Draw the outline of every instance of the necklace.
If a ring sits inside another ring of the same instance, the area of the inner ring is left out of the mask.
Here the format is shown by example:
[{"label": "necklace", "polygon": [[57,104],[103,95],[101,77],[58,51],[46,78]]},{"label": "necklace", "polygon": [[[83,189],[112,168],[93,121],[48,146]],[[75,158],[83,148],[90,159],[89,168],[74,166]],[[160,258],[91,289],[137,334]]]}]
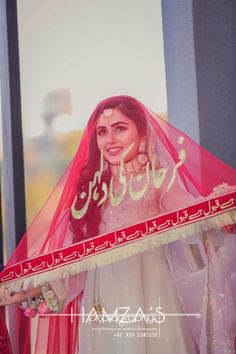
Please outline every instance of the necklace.
[{"label": "necklace", "polygon": [[[140,164],[137,158],[136,158],[132,160],[125,163],[124,162],[124,167],[122,173],[124,175],[131,175],[138,174],[138,173],[146,168],[146,165],[144,165],[144,166]],[[121,167],[120,165],[110,165],[110,169],[111,173],[116,178],[120,177]]]}]

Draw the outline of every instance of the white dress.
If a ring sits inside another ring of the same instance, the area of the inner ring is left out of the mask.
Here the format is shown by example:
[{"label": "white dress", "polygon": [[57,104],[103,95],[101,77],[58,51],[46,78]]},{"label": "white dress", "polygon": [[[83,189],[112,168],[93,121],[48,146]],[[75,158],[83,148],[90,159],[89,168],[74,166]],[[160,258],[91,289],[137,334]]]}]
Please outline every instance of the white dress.
[{"label": "white dress", "polygon": [[[99,294],[99,302],[104,308],[107,313],[113,313],[119,307],[130,307],[129,313],[135,314],[140,307],[144,313],[155,313],[155,309],[160,305],[162,307],[161,311],[166,314],[174,314],[172,316],[166,316],[164,321],[160,325],[156,323],[139,322],[126,324],[123,329],[115,322],[101,324],[97,322],[83,323],[80,317],[79,332],[79,354],[158,354],[173,354],[174,352],[184,354],[197,354],[193,337],[186,317],[182,317],[175,314],[183,313],[177,295],[165,254],[165,245],[151,250],[135,255],[121,261],[92,270],[87,271],[84,292],[81,306],[85,313],[90,313],[94,305],[96,294]],[[102,214],[99,232],[104,233],[157,215],[159,210],[155,187],[149,182],[149,187],[143,198],[136,202],[132,201],[127,192],[122,203],[118,207],[113,207],[109,204]]]}]

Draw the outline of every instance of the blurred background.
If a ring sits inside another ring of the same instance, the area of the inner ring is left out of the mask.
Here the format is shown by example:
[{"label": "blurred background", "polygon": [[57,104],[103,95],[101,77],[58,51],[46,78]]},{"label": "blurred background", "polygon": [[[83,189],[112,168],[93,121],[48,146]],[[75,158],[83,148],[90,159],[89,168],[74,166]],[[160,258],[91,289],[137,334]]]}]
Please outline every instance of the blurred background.
[{"label": "blurred background", "polygon": [[27,225],[42,205],[59,177],[63,172],[78,146],[82,134],[91,113],[98,102],[107,97],[119,94],[128,94],[135,97],[157,113],[165,113],[167,108],[161,5],[161,1],[147,0],[114,1],[108,0],[95,1],[81,0],[37,0],[18,1],[18,21],[22,112],[22,122],[24,145],[24,158]]},{"label": "blurred background", "polygon": [[[1,94],[2,102],[0,116],[2,120],[0,135],[0,156],[2,169],[1,178],[1,223],[0,228],[2,232],[1,243],[3,259],[2,264],[8,259],[24,232],[45,202],[56,183],[65,170],[79,145],[81,137],[91,114],[98,102],[113,95],[126,94],[134,96],[155,112],[166,116],[167,106],[161,4],[161,0],[101,0],[97,1],[87,0],[9,0],[0,0],[0,21],[5,33],[0,40],[0,49],[6,55],[1,57]],[[17,336],[16,324],[13,319],[17,317],[16,309],[7,309],[6,318],[11,338],[14,338],[14,352],[18,353],[21,347],[21,336]],[[35,333],[35,321],[31,326],[31,348],[34,348]]]}]

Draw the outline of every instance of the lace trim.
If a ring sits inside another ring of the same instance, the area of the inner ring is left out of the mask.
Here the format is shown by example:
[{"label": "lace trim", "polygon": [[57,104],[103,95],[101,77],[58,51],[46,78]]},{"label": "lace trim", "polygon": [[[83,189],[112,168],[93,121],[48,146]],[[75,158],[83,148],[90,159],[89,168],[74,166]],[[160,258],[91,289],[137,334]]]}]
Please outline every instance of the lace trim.
[{"label": "lace trim", "polygon": [[213,188],[213,193],[212,191],[211,195],[216,197],[222,194],[227,191],[228,191],[233,187],[229,188],[231,187],[227,184],[229,183],[225,183],[225,182],[223,183],[218,185]]}]

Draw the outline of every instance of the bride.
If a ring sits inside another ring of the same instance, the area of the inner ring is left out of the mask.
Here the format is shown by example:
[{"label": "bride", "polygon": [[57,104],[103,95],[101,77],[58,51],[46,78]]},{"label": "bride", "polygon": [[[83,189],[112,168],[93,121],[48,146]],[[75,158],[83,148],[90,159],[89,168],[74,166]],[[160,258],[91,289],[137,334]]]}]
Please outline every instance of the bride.
[{"label": "bride", "polygon": [[[94,306],[103,306],[108,313],[113,313],[120,307],[128,307],[131,312],[136,313],[140,307],[145,313],[150,309],[158,307],[160,301],[164,311],[177,314],[182,312],[173,283],[165,254],[165,245],[152,250],[141,253],[110,265],[104,266],[87,272],[84,294],[82,302],[85,312],[89,313]],[[146,148],[147,142],[147,128],[145,120],[138,114],[137,109],[130,104],[129,116],[122,105],[104,110],[98,120],[96,128],[96,137],[98,149],[104,152],[104,157],[108,164],[105,174],[110,174],[109,178],[113,178],[114,184],[114,193],[117,198],[122,192],[122,186],[119,182],[121,157],[123,152],[127,150],[132,145],[124,160],[123,173],[129,185],[130,178],[134,178],[133,189],[137,191],[141,189],[146,185],[146,166],[148,159]],[[155,326],[144,323],[141,327],[146,327],[145,331],[137,331],[140,323],[131,324],[131,328],[135,327],[136,331],[129,330],[129,326],[126,326],[120,337],[115,335],[114,331],[103,330],[103,327],[99,322],[94,329],[90,322],[80,326],[81,330],[80,353],[95,353],[98,348],[101,353],[110,353],[111,349],[116,353],[138,353],[153,354],[157,351],[171,353],[175,350],[182,353],[196,353],[193,337],[188,327],[186,319],[178,316],[167,319],[161,326],[161,333],[146,330]],[[126,193],[121,203],[117,206],[113,206],[108,198],[100,210],[98,229],[97,234],[103,234],[112,230],[147,219],[160,213],[162,208],[159,194],[153,183],[149,183],[143,196],[136,201],[131,198],[130,193]],[[93,217],[87,221],[92,224],[87,227],[95,227]],[[142,177],[140,183],[135,177]],[[104,327],[107,328],[107,322],[105,322]],[[173,200],[173,204],[179,204]],[[113,322],[109,327],[113,328]],[[99,212],[96,209],[93,213]]]}]

